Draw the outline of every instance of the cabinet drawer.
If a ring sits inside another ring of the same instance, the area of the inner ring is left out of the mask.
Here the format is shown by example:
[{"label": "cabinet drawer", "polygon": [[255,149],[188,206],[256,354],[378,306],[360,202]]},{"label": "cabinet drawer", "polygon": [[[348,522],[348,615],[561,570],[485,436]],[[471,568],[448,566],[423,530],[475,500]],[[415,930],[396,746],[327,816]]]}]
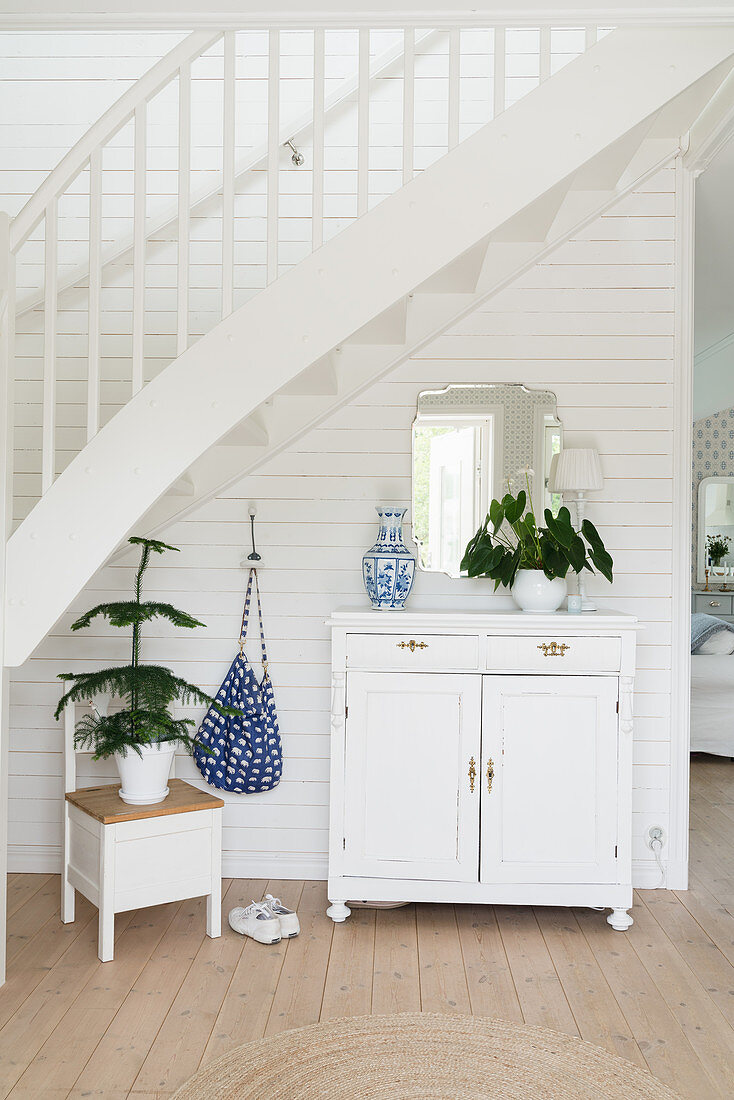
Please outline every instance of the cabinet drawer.
[{"label": "cabinet drawer", "polygon": [[349,668],[369,668],[385,670],[441,671],[477,669],[479,664],[479,636],[456,636],[415,634],[407,632],[403,634],[351,634],[347,636],[347,664]]},{"label": "cabinet drawer", "polygon": [[492,670],[513,671],[528,671],[548,673],[583,672],[614,672],[620,670],[621,650],[621,639],[612,637],[591,637],[549,633],[545,635],[523,637],[513,636],[490,636],[487,640],[487,668]]},{"label": "cabinet drawer", "polygon": [[703,613],[715,616],[728,616],[732,615],[732,595],[713,593],[698,593],[694,595],[693,604],[693,611]]}]

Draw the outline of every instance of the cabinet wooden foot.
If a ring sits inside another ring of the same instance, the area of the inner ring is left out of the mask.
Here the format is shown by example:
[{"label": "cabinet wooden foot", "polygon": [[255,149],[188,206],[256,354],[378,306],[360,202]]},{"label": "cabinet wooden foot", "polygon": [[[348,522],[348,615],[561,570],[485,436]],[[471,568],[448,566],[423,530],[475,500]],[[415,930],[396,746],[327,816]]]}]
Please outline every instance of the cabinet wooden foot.
[{"label": "cabinet wooden foot", "polygon": [[350,908],[342,901],[332,901],[326,912],[334,923],[343,923],[351,914]]},{"label": "cabinet wooden foot", "polygon": [[607,916],[607,921],[615,931],[625,931],[629,929],[634,922],[626,909],[616,908]]}]

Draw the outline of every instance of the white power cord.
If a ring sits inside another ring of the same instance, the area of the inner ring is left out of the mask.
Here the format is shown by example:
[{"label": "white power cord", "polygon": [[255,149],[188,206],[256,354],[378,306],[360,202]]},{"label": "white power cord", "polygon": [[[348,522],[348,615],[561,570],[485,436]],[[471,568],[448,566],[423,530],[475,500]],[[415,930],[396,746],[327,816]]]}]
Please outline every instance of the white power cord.
[{"label": "white power cord", "polygon": [[665,886],[666,878],[666,871],[661,859],[660,853],[664,844],[660,837],[654,837],[649,841],[649,846],[653,853],[660,873],[660,879],[655,888],[658,889]]}]

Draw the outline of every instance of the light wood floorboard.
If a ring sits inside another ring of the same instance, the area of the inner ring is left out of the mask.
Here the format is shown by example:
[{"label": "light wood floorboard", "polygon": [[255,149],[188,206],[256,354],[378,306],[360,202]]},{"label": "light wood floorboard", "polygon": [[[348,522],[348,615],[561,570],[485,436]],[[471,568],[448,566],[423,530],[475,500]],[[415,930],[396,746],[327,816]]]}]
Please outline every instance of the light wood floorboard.
[{"label": "light wood floorboard", "polygon": [[116,958],[112,964],[98,963],[96,910],[78,895],[76,923],[64,926],[59,920],[59,881],[56,876],[13,874],[9,880],[9,974],[0,994],[0,1098],[59,1100],[166,1100],[200,1066],[244,1042],[338,1016],[409,1011],[475,1014],[540,1025],[584,1038],[652,1072],[687,1100],[721,1100],[734,1096],[734,762],[697,756],[691,770],[691,877],[689,891],[641,891],[635,896],[634,925],[627,933],[614,933],[600,912],[556,908],[414,905],[392,910],[355,909],[347,923],[336,926],[325,916],[326,888],[323,882],[224,880],[224,911],[272,892],[299,910],[301,936],[267,948],[242,938],[225,925],[220,940],[205,936],[205,902],[201,899],[119,915],[116,924]]}]

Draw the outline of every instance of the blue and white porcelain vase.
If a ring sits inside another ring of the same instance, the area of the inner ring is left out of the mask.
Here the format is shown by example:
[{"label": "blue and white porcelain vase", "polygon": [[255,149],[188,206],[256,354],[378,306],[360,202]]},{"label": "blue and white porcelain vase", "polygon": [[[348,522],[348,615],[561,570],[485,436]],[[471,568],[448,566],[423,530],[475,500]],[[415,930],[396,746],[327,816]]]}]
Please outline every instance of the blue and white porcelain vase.
[{"label": "blue and white porcelain vase", "polygon": [[381,520],[377,540],[363,557],[363,580],[373,608],[379,610],[402,610],[413,585],[416,563],[416,559],[403,542],[402,523],[406,509],[397,506],[384,505],[375,507]]}]

